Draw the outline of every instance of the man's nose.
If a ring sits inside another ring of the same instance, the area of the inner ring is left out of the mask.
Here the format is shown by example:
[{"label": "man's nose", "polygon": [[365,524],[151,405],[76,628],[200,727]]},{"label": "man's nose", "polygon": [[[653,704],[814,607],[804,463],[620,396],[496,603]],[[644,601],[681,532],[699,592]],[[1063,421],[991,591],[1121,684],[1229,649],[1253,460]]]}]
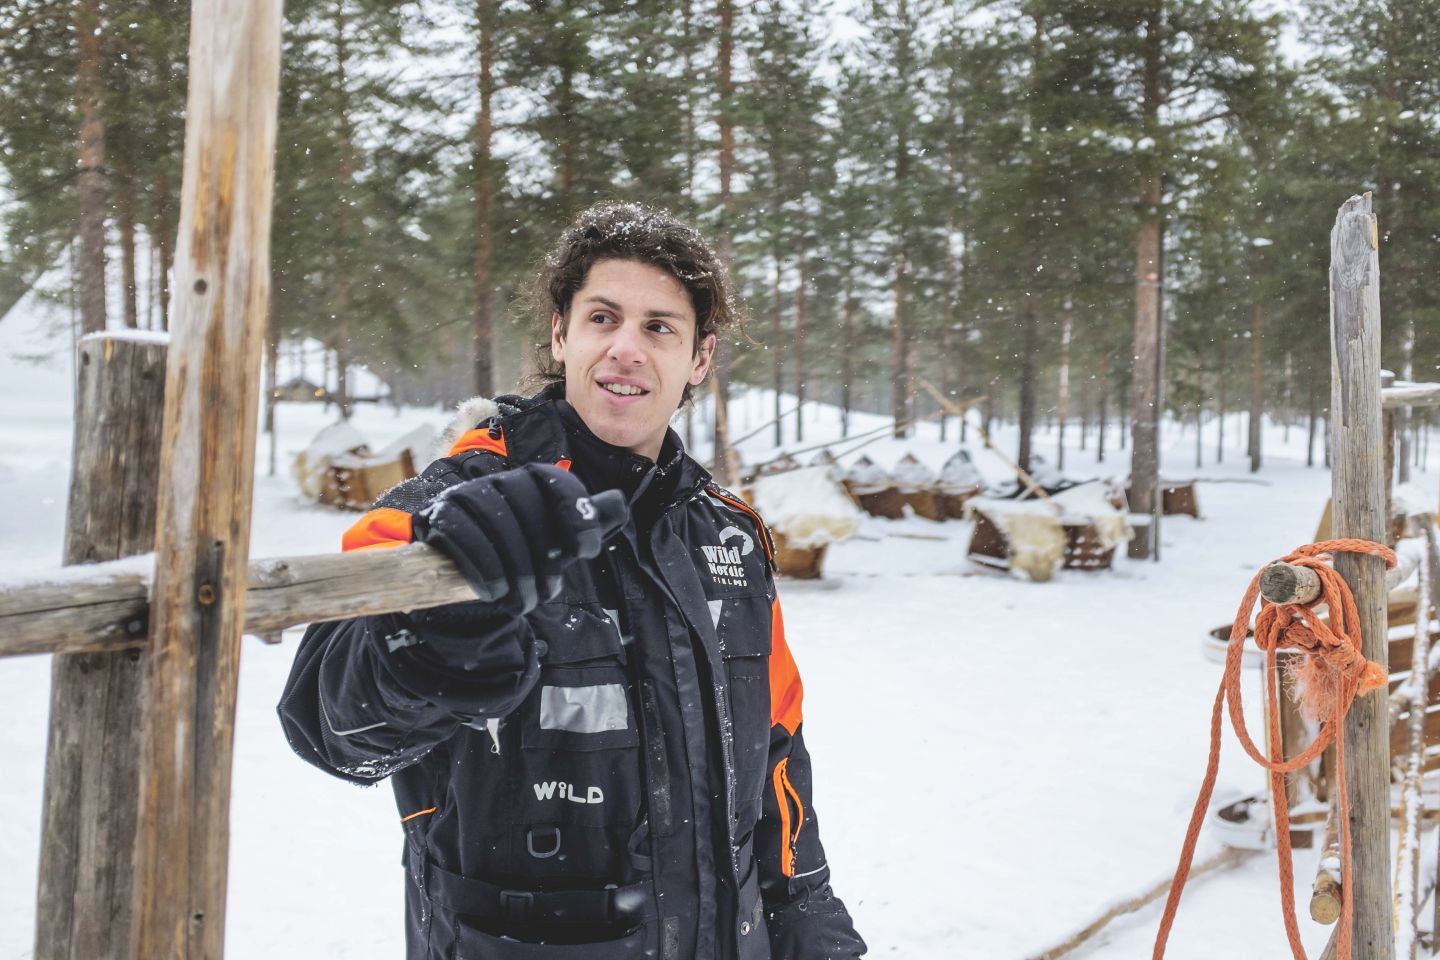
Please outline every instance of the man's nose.
[{"label": "man's nose", "polygon": [[646,358],[644,348],[643,331],[638,325],[622,324],[611,337],[607,357],[619,363],[630,364],[642,364]]}]

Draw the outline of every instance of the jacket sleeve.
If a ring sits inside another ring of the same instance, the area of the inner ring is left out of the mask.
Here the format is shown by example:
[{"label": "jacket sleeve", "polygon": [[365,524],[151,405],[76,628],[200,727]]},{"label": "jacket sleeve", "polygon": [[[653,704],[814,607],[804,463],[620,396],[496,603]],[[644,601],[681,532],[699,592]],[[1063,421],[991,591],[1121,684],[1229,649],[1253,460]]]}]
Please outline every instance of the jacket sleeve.
[{"label": "jacket sleeve", "polygon": [[771,737],[761,819],[756,828],[756,852],[772,953],[775,960],[847,960],[861,956],[867,951],[843,903],[833,893],[813,802],[810,758],[804,742],[802,715],[803,687],[796,664],[786,642],[782,615],[777,597],[772,605],[772,647],[769,670],[771,693]]},{"label": "jacket sleeve", "polygon": [[[300,757],[328,772],[357,783],[371,783],[419,760],[463,724],[480,725],[508,714],[525,698],[539,674],[531,629],[526,619],[499,615],[479,601],[315,624],[306,630],[277,710],[289,742]],[[447,458],[391,491],[344,536],[345,550],[402,545],[410,541],[410,516],[448,486],[464,478],[504,468],[500,458],[473,453],[462,468]]]}]

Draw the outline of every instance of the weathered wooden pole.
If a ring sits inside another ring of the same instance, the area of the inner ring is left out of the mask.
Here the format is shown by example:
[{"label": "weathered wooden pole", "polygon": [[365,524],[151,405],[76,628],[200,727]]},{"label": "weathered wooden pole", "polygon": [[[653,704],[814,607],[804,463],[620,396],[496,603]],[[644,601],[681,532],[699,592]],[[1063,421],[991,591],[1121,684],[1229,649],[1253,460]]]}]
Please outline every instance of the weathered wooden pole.
[{"label": "weathered wooden pole", "polygon": [[[59,655],[53,659],[36,922],[35,960],[80,960],[124,956],[130,948],[133,845],[139,780],[136,735],[143,664],[139,650]],[[78,389],[64,560],[68,564],[95,563],[150,551],[153,546],[164,390],[165,344],[157,339],[145,342],[126,335],[92,334],[82,339],[77,352]]]},{"label": "weathered wooden pole", "polygon": [[176,297],[167,375],[151,624],[145,691],[146,705],[140,737],[141,804],[137,830],[134,958],[220,958],[223,954],[233,728],[253,489],[259,374],[269,297],[269,251],[281,25],[281,0],[193,0],[182,200],[175,266]]},{"label": "weathered wooden pole", "polygon": [[[1386,542],[1384,479],[1378,453],[1382,450],[1380,380],[1380,314],[1377,222],[1368,195],[1350,198],[1340,209],[1332,232],[1330,281],[1332,382],[1335,451],[1332,474],[1333,536]],[[1354,903],[1353,956],[1367,960],[1392,960],[1394,953],[1390,864],[1389,725],[1385,688],[1356,698],[1345,722],[1344,739],[1350,800],[1354,890],[1343,891]],[[1388,663],[1384,562],[1371,555],[1339,553],[1333,564],[1351,588],[1359,610],[1365,657],[1385,667]]]}]

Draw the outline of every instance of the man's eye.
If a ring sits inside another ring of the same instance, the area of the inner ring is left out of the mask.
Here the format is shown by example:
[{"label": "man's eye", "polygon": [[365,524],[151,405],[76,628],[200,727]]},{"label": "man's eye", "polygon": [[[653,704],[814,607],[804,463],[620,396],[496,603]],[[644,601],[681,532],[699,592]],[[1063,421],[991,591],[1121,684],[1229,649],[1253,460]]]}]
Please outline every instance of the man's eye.
[{"label": "man's eye", "polygon": [[608,322],[614,320],[609,314],[596,312],[598,313],[593,314],[591,318],[592,322]]},{"label": "man's eye", "polygon": [[650,326],[651,331],[656,333],[669,334],[674,332],[673,329],[669,325],[659,321],[653,321]]}]

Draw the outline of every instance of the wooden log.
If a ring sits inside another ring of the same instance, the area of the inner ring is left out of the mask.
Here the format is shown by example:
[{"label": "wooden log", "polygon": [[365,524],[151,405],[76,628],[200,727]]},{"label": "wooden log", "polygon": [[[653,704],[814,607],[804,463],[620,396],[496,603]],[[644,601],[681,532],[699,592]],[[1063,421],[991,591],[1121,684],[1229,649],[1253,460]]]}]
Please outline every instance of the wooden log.
[{"label": "wooden log", "polygon": [[281,0],[193,0],[181,212],[174,270],[177,290],[167,375],[150,650],[146,660],[146,703],[140,736],[141,804],[136,833],[135,957],[222,958],[228,865],[229,807],[239,646],[243,619],[254,472],[260,363],[269,304],[270,244],[281,20]]},{"label": "wooden log", "polygon": [[1332,868],[1331,864],[1339,865],[1341,858],[1337,810],[1333,798],[1325,824],[1321,855],[1312,889],[1312,895],[1309,911],[1313,920],[1322,924],[1334,924],[1341,915],[1343,892],[1337,866]]},{"label": "wooden log", "polygon": [[1316,599],[1322,590],[1318,573],[1312,568],[1280,562],[1270,564],[1263,572],[1260,581],[1260,592],[1265,599],[1274,604],[1307,604]]},{"label": "wooden log", "polygon": [[[1113,921],[1121,916],[1136,912],[1169,894],[1173,881],[1170,877],[1138,895],[1117,903],[1106,910],[1097,918],[1059,944],[1032,955],[1028,960],[1056,960],[1082,947]],[[1254,856],[1258,851],[1229,847],[1225,847],[1214,855],[1194,865],[1188,875],[1192,880],[1204,875],[1231,868],[1244,862]]]},{"label": "wooden log", "polygon": [[[1331,307],[1332,409],[1335,422],[1332,482],[1335,537],[1386,541],[1384,478],[1376,453],[1383,443],[1380,420],[1380,316],[1377,224],[1368,194],[1350,199],[1340,208],[1331,237],[1330,303]],[[1384,689],[1356,698],[1345,722],[1344,739],[1350,799],[1354,891],[1345,891],[1354,900],[1353,955],[1371,960],[1393,960],[1394,942],[1391,919],[1388,716]],[[1383,561],[1369,555],[1339,554],[1333,564],[1353,591],[1359,612],[1365,657],[1387,667],[1386,598]]]},{"label": "wooden log", "polygon": [[[127,955],[132,932],[133,850],[139,779],[136,736],[143,671],[138,650],[61,655],[53,659],[36,918],[35,960],[80,960]],[[64,560],[68,564],[89,564],[149,551],[153,545],[160,448],[159,416],[164,404],[165,344],[94,333],[80,341],[77,353],[77,400]]]},{"label": "wooden log", "polygon": [[[473,592],[448,560],[422,543],[395,549],[362,551],[349,554],[300,556],[257,560],[249,566],[244,633],[264,636],[293,625],[322,620],[420,608],[475,599]],[[89,652],[146,647],[150,642],[149,571],[138,569],[135,561],[96,565],[94,576],[82,579],[66,571],[49,580],[0,592],[0,657],[51,652]]]},{"label": "wooden log", "polygon": [[1382,388],[1382,404],[1384,408],[1425,407],[1440,406],[1440,383],[1400,383]]}]

